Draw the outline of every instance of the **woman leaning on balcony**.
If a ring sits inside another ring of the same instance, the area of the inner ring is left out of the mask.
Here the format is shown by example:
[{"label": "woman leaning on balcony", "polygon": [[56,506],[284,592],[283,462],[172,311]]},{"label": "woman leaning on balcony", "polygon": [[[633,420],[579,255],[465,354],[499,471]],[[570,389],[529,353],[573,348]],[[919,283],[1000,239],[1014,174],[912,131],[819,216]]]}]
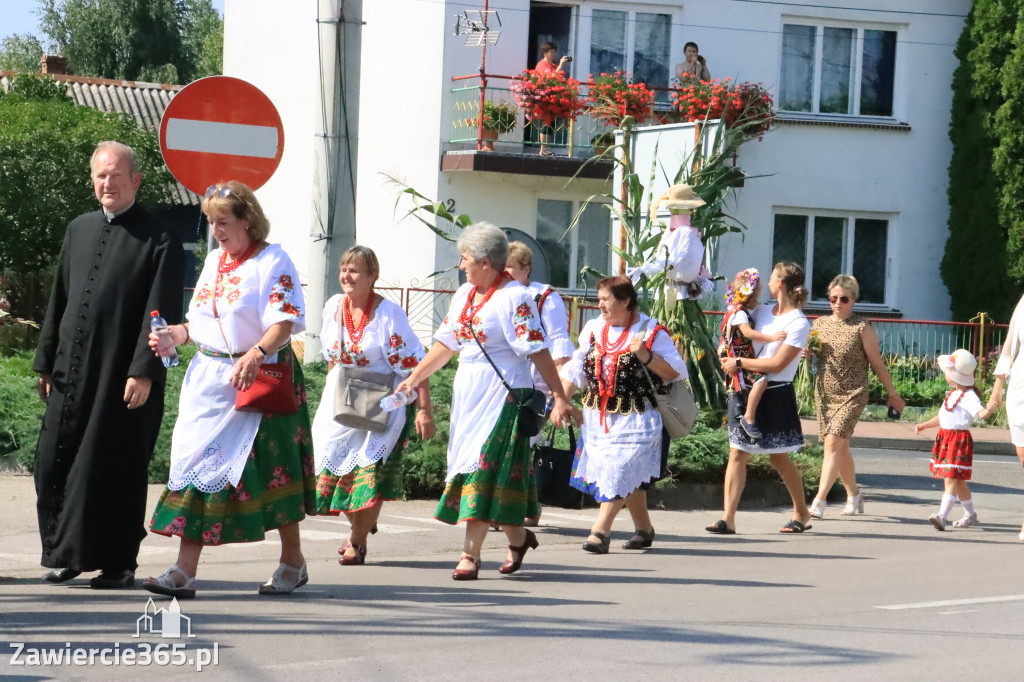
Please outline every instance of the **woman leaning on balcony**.
[{"label": "woman leaning on balcony", "polygon": [[815,381],[815,402],[820,438],[825,447],[819,489],[810,509],[811,517],[824,518],[826,498],[838,474],[846,490],[847,504],[840,514],[845,516],[863,514],[864,508],[862,494],[856,483],[854,462],[850,450],[850,441],[860,416],[868,401],[868,368],[873,369],[886,390],[888,406],[900,413],[906,405],[895,388],[881,356],[878,337],[871,325],[863,317],[853,314],[853,306],[859,296],[859,284],[853,276],[837,275],[829,285],[829,298],[832,314],[815,319],[813,327],[820,341],[819,361],[820,369]]},{"label": "woman leaning on balcony", "polygon": [[[519,433],[519,402],[534,392],[531,362],[551,388],[554,400],[551,419],[559,427],[580,413],[567,402],[551,356],[535,302],[528,289],[510,278],[505,271],[509,248],[505,233],[493,225],[481,223],[466,227],[457,241],[467,282],[454,295],[447,316],[435,335],[436,340],[423,360],[395,391],[413,391],[457,353],[461,356],[453,386],[446,486],[434,517],[448,524],[467,523],[463,551],[452,577],[456,580],[476,580],[480,568],[481,546],[492,523],[500,524],[508,539],[508,556],[498,572],[511,575],[521,567],[525,553],[539,544],[534,534],[523,526],[525,518],[539,514],[529,435]],[[492,367],[484,350],[498,368]]]}]

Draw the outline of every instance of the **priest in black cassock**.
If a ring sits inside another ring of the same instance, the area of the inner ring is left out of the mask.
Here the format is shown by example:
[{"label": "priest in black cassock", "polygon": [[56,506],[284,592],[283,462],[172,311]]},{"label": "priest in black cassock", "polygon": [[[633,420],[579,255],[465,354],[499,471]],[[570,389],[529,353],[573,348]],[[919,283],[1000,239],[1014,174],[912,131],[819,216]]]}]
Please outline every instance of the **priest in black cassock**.
[{"label": "priest in black cassock", "polygon": [[93,153],[91,175],[101,210],[80,216],[70,223],[64,239],[33,368],[39,373],[38,394],[47,404],[36,452],[35,475],[38,521],[42,544],[42,566],[53,569],[42,577],[59,584],[88,571],[102,571],[90,583],[94,589],[132,587],[139,545],[146,534],[144,520],[147,492],[147,470],[162,420],[166,369],[148,346],[150,311],[157,310],[171,323],[180,321],[185,257],[179,240],[156,217],[134,201],[142,178],[133,149],[118,142],[101,142]]}]

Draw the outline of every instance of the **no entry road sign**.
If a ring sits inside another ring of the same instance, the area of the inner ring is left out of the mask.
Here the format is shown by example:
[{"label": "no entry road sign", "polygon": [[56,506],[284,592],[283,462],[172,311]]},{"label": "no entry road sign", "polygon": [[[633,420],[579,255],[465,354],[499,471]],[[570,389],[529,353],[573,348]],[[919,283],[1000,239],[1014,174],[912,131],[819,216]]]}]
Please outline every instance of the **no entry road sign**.
[{"label": "no entry road sign", "polygon": [[271,177],[279,165],[284,150],[284,133],[280,116],[275,106],[263,92],[248,82],[228,76],[214,76],[195,81],[184,88],[171,100],[161,120],[160,133],[160,146],[166,164],[176,179],[193,192],[203,195],[210,184],[235,179],[256,190]]}]

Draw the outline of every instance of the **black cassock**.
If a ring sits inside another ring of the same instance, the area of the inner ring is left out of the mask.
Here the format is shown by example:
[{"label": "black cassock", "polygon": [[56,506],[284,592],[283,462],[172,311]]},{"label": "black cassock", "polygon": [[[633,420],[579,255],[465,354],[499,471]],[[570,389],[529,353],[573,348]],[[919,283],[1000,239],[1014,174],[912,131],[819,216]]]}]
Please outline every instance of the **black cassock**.
[{"label": "black cassock", "polygon": [[[163,416],[165,368],[148,346],[150,311],[157,310],[172,324],[181,320],[184,256],[180,242],[147,210],[136,204],[108,223],[100,211],[79,216],[69,225],[63,244],[33,369],[52,375],[53,387],[45,412],[36,453],[35,474],[38,521],[42,544],[42,566],[66,567],[79,571],[135,569],[139,544],[146,534],[144,523],[148,468]],[[129,411],[123,399],[128,376],[149,377],[153,384],[146,405]]]}]

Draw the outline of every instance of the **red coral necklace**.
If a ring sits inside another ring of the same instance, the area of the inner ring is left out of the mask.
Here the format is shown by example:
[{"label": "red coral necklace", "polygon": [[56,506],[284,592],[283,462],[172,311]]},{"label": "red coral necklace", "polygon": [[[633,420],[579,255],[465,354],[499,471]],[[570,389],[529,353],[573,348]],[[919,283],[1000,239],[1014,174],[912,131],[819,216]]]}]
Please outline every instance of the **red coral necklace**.
[{"label": "red coral necklace", "polygon": [[255,240],[251,245],[248,250],[243,253],[239,258],[235,259],[229,264],[226,262],[227,252],[223,250],[220,256],[218,264],[218,273],[225,273],[230,272],[236,269],[253,255],[260,243]]},{"label": "red coral necklace", "polygon": [[371,290],[368,303],[357,328],[354,324],[351,311],[350,297],[346,296],[343,311],[343,319],[345,327],[352,344],[358,346],[363,336],[368,320],[369,314],[369,310],[372,304],[374,294],[371,288]]},{"label": "red coral necklace", "polygon": [[[608,431],[606,420],[607,403],[614,396],[617,370],[620,357],[629,352],[627,342],[629,338],[629,332],[635,320],[635,314],[631,311],[628,323],[618,337],[613,343],[609,343],[608,337],[611,324],[606,322],[601,332],[601,344],[596,362],[596,370],[600,402],[599,415],[600,413],[599,423]],[[609,355],[608,363],[604,360]]]},{"label": "red coral necklace", "polygon": [[483,307],[508,275],[502,272],[495,281],[493,285],[488,289],[480,303],[475,305],[472,302],[477,293],[477,288],[474,284],[469,292],[463,309],[458,318],[459,323],[463,326],[469,325],[473,318]]},{"label": "red coral necklace", "polygon": [[943,404],[945,409],[950,412],[957,407],[960,402],[964,396],[966,392],[962,391],[955,401],[951,407],[948,403],[948,399],[955,391],[961,389],[953,389],[948,393],[944,399]]}]

